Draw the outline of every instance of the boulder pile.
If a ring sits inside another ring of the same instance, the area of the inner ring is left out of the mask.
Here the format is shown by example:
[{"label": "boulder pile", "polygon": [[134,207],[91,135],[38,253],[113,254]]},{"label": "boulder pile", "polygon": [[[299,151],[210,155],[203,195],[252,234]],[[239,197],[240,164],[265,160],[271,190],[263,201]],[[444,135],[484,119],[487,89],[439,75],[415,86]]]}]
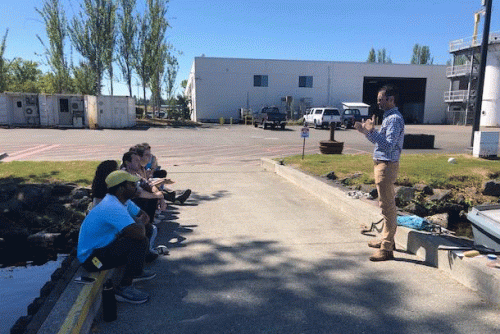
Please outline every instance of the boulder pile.
[{"label": "boulder pile", "polygon": [[67,183],[33,184],[24,184],[21,179],[0,179],[0,266],[6,266],[31,261],[35,264],[44,264],[47,260],[56,258],[58,254],[70,253],[77,243],[79,228],[91,201],[90,194],[90,189]]}]

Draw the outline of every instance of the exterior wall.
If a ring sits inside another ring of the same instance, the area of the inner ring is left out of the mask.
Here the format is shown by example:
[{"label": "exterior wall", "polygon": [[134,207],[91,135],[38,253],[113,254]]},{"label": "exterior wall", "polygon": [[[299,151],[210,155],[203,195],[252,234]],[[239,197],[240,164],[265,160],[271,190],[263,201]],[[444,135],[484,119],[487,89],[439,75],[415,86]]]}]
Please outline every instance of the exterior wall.
[{"label": "exterior wall", "polygon": [[[97,97],[93,96],[73,95],[56,94],[52,95],[41,94],[37,96],[38,100],[38,104],[35,115],[39,121],[34,125],[49,126],[72,127],[79,127],[86,126],[92,128],[100,127],[107,128],[122,128],[136,126],[135,101],[133,98],[124,96],[101,96]],[[32,96],[37,94],[11,93],[0,94],[0,125],[10,125],[14,124],[27,125],[31,125],[24,112],[25,106],[21,108],[14,108],[17,101],[23,101],[26,95]],[[74,115],[72,112],[72,123],[66,124],[59,116],[59,103],[62,98],[67,98],[71,107],[72,102],[83,101],[84,103],[83,118],[84,124],[72,124]]]},{"label": "exterior wall", "polygon": [[102,128],[122,128],[134,126],[136,124],[135,105],[133,98],[125,96],[97,96],[97,125]]},{"label": "exterior wall", "polygon": [[[344,101],[362,101],[364,77],[427,78],[424,112],[424,123],[442,123],[446,117],[446,105],[443,101],[443,93],[450,87],[446,75],[446,67],[439,65],[414,65],[316,61],[271,60],[249,59],[196,57],[188,81],[186,93],[191,96],[193,112],[192,119],[198,121],[217,120],[221,117],[240,119],[239,108],[250,108],[255,112],[264,106],[278,106],[284,112],[282,97],[293,96],[293,108],[296,112],[295,116],[300,116],[300,109],[304,108],[302,101],[311,101],[311,106],[329,106],[341,108]],[[268,87],[254,87],[254,75],[268,75]],[[313,76],[313,88],[299,87],[299,76]]]},{"label": "exterior wall", "polygon": [[4,94],[0,94],[0,125],[10,125],[11,123],[10,119],[11,115],[10,109],[9,106],[9,102],[8,97]]}]

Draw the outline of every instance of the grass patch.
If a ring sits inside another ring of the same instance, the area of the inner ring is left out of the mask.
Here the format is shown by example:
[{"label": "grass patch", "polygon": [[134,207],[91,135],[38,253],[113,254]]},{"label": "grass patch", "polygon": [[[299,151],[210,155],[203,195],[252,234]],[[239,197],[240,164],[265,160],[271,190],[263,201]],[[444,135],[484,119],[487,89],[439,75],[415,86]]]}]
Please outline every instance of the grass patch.
[{"label": "grass patch", "polygon": [[[490,179],[498,179],[500,175],[500,160],[487,160],[474,158],[468,155],[446,154],[409,154],[401,156],[400,169],[397,184],[402,185],[413,185],[419,183],[423,183],[435,188],[457,189],[471,187],[481,187],[483,182]],[[295,167],[313,175],[320,176],[333,171],[341,179],[360,172],[362,177],[353,180],[354,184],[374,184],[372,155],[326,155],[316,154],[305,156],[303,160],[301,155],[290,156],[283,159],[284,163]],[[448,163],[448,159],[452,157],[456,159],[456,164]]]},{"label": "grass patch", "polygon": [[11,162],[4,162],[0,163],[0,179],[16,178],[21,180],[25,183],[41,183],[64,182],[75,183],[81,186],[87,186],[91,185],[96,169],[100,161],[63,161],[59,162],[51,161],[15,161]]}]

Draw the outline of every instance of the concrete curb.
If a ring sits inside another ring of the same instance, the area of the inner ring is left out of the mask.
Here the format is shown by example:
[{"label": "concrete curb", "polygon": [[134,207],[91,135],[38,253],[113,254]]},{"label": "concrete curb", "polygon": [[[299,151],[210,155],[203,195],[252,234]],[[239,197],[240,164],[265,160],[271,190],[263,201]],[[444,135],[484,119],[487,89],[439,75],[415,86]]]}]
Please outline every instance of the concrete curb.
[{"label": "concrete curb", "polygon": [[[435,235],[427,232],[417,231],[399,226],[394,240],[399,248],[414,254],[427,264],[446,272],[453,278],[467,287],[477,292],[488,301],[500,306],[500,270],[485,266],[488,260],[483,256],[473,258],[459,257],[456,251],[438,250],[439,245],[454,246],[463,246],[464,242],[459,238]],[[351,223],[360,225],[360,222],[376,222],[381,218],[380,209],[371,201],[349,198],[345,191],[323,181],[316,177],[311,176],[290,167],[282,165],[270,159],[262,158],[261,165],[265,170],[273,172],[318,198],[329,206],[343,213]]]},{"label": "concrete curb", "polygon": [[[37,333],[40,334],[46,334],[89,333],[93,322],[101,306],[102,287],[105,281],[113,275],[114,270],[108,270],[89,274],[84,269],[80,267],[71,280],[54,307],[45,320]],[[82,275],[95,278],[95,282],[88,285],[79,284],[74,282],[75,278]]]}]

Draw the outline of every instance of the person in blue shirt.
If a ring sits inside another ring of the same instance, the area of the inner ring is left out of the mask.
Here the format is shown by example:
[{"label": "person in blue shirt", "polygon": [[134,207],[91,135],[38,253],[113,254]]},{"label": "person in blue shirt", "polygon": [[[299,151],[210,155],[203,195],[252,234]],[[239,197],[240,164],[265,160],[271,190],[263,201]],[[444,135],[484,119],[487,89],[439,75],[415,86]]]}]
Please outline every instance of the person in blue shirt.
[{"label": "person in blue shirt", "polygon": [[135,221],[127,208],[127,202],[134,196],[139,178],[124,171],[114,171],[107,176],[105,180],[108,189],[106,195],[88,214],[82,223],[80,229],[77,250],[77,257],[87,271],[100,271],[125,265],[125,270],[120,283],[115,290],[116,300],[137,304],[146,302],[149,298],[148,294],[135,288],[132,283],[154,278],[156,274],[144,269],[145,258],[149,248],[149,242],[145,232],[145,224],[139,221]]},{"label": "person in blue shirt", "polygon": [[362,122],[356,122],[354,127],[360,132],[364,134],[368,140],[375,144],[373,156],[374,164],[374,178],[378,193],[379,202],[384,220],[384,224],[380,239],[369,242],[368,246],[374,248],[379,248],[369,259],[372,261],[384,261],[393,259],[394,239],[397,226],[397,209],[395,201],[395,192],[394,185],[398,176],[400,155],[403,147],[404,135],[404,120],[396,105],[398,101],[398,93],[396,88],[390,85],[386,85],[379,90],[377,98],[378,107],[384,111],[382,125],[377,132],[374,127],[375,116]]}]

